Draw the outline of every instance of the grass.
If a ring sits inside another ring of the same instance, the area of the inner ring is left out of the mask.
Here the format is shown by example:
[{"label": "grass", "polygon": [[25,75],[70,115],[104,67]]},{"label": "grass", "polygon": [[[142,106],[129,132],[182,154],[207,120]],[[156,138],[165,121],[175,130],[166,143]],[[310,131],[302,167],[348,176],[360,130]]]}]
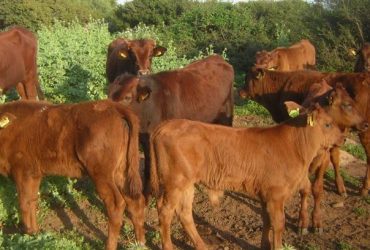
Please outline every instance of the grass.
[{"label": "grass", "polygon": [[366,160],[366,154],[364,149],[362,145],[358,144],[346,143],[342,146],[342,149],[349,153],[355,157],[364,161]]},{"label": "grass", "polygon": [[[340,173],[342,176],[344,181],[347,183],[351,184],[356,187],[360,187],[361,183],[361,181],[359,179],[352,176],[348,174],[345,170],[341,169],[340,172]],[[327,178],[334,182],[335,178],[335,173],[333,169],[330,169],[326,171],[325,176]]]},{"label": "grass", "polygon": [[269,117],[270,115],[268,111],[262,106],[255,102],[251,100],[247,100],[240,105],[235,105],[234,107],[234,111],[235,115],[243,116],[248,115],[256,115],[264,117]]},{"label": "grass", "polygon": [[336,245],[336,249],[341,250],[350,250],[355,249],[348,243],[343,241],[339,241]]}]

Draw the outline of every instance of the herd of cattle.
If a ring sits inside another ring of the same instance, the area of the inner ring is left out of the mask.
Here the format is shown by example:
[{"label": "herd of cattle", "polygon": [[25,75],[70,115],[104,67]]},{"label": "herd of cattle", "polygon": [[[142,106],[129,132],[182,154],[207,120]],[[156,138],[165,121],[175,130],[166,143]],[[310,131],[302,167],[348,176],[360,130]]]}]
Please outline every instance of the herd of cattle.
[{"label": "herd of cattle", "polygon": [[[323,177],[330,160],[334,164],[338,193],[347,195],[339,170],[339,147],[344,141],[346,131],[350,128],[356,129],[367,154],[367,170],[361,191],[362,195],[367,195],[370,185],[370,132],[367,128],[370,119],[370,44],[366,44],[357,52],[356,73],[327,73],[315,71],[316,55],[314,46],[306,39],[290,47],[258,52],[255,65],[246,73],[245,86],[239,90],[240,97],[252,99],[266,107],[278,125],[265,128],[232,128],[234,99],[234,69],[222,57],[215,55],[196,61],[180,69],[152,74],[150,70],[152,57],[163,55],[167,50],[149,39],[136,40],[116,39],[108,47],[106,70],[109,99],[82,103],[53,105],[43,99],[37,76],[37,38],[29,31],[20,27],[14,27],[0,34],[0,89],[2,93],[15,86],[22,100],[0,104],[0,174],[11,177],[16,183],[24,232],[32,234],[38,231],[36,216],[38,191],[42,176],[59,175],[77,178],[87,174],[93,181],[98,194],[105,205],[108,218],[108,237],[105,249],[116,249],[124,211],[126,206],[133,224],[137,241],[145,245],[144,224],[144,210],[150,196],[156,198],[163,249],[173,249],[170,230],[171,221],[175,212],[196,249],[207,249],[198,233],[191,214],[195,183],[207,187],[210,204],[217,205],[225,189],[244,193],[261,201],[263,226],[261,245],[262,249],[281,249],[284,229],[284,204],[297,190],[302,195],[298,226],[300,233],[307,233],[309,222],[307,197],[312,191],[314,198],[312,225],[319,233],[322,229],[320,205],[323,191]],[[139,168],[139,142],[143,149],[145,158],[144,171]],[[312,189],[308,174],[315,174]]]}]

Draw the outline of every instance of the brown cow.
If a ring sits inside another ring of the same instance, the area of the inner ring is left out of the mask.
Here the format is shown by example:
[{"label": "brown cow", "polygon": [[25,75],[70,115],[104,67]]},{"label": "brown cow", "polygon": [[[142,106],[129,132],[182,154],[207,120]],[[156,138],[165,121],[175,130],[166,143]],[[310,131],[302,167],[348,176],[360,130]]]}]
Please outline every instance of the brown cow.
[{"label": "brown cow", "polygon": [[[151,178],[151,185],[153,193],[158,199],[158,211],[163,249],[173,249],[170,234],[170,224],[175,211],[178,215],[182,224],[197,249],[206,249],[206,246],[196,230],[192,215],[192,205],[194,193],[194,184],[199,183],[213,190],[230,190],[244,192],[249,196],[260,200],[262,205],[263,232],[261,245],[263,249],[280,249],[282,245],[282,237],[285,222],[284,215],[284,204],[301,186],[310,185],[308,177],[308,168],[309,164],[321,148],[330,146],[343,140],[342,136],[338,127],[332,123],[332,118],[326,114],[318,105],[314,110],[274,127],[264,128],[232,128],[186,120],[173,120],[165,122],[154,131],[150,139],[152,161]],[[311,126],[307,126],[307,120],[312,120]]]},{"label": "brown cow", "polygon": [[140,140],[143,145],[145,157],[145,163],[146,175],[149,175],[150,156],[149,153],[149,135],[160,122],[165,120],[177,118],[183,118],[211,123],[216,123],[231,126],[233,118],[233,86],[234,74],[233,67],[229,64],[219,55],[213,55],[208,57],[194,62],[181,69],[162,72],[146,76],[121,75],[110,85],[109,92],[109,97],[114,100],[130,106],[140,118],[141,124],[141,136]]},{"label": "brown cow", "polygon": [[[337,84],[333,89],[324,81],[322,82],[311,85],[309,94],[303,104],[304,105],[313,105],[313,103],[319,103],[341,129],[352,127],[362,130],[366,129],[368,125],[357,109],[354,100],[349,96],[347,92],[341,84]],[[315,231],[322,232],[322,226],[320,205],[323,193],[323,182],[324,174],[329,164],[329,154],[328,150],[321,150],[310,165],[310,174],[316,173],[316,177],[312,189],[314,197],[313,224]],[[301,195],[302,199],[299,226],[300,231],[303,235],[308,232],[307,227],[308,229],[307,197],[310,192],[309,187],[306,187],[301,190]],[[336,146],[335,146],[336,151],[340,152]]]},{"label": "brown cow", "polygon": [[[134,224],[137,241],[145,243],[143,224],[144,220],[144,199],[142,195],[142,185],[139,170],[138,140],[139,122],[136,116],[131,111],[119,104],[111,101],[100,101],[67,105],[52,105],[43,103],[19,101],[2,105],[0,115],[0,164],[0,174],[11,177],[16,183],[23,225],[26,233],[34,233],[38,231],[36,219],[36,213],[38,190],[42,177],[48,175],[58,175],[77,178],[87,174],[94,182],[98,193],[105,205],[108,217],[108,238],[106,244],[106,249],[116,249],[123,214],[126,202]],[[30,111],[33,115],[23,115]]]},{"label": "brown cow", "polygon": [[359,50],[356,54],[357,54],[356,64],[355,65],[354,72],[370,72],[370,43],[364,43],[364,44]]},{"label": "brown cow", "polygon": [[127,40],[122,38],[118,38],[109,44],[107,56],[106,67],[106,72],[109,83],[112,83],[116,77],[122,74],[127,73],[138,75],[145,75],[150,73],[152,57],[156,57],[161,56],[166,52],[166,48],[161,46],[157,46],[154,40],[149,39],[131,40]]},{"label": "brown cow", "polygon": [[[348,93],[355,101],[357,108],[361,115],[367,119],[367,123],[370,123],[370,74],[366,73],[325,73],[313,71],[299,71],[291,72],[271,71],[263,69],[252,68],[246,77],[245,86],[239,92],[240,96],[244,98],[252,98],[265,107],[271,114],[274,121],[279,122],[283,121],[289,118],[288,114],[284,108],[283,103],[290,100],[294,101],[298,103],[302,103],[307,95],[311,85],[324,79],[329,85],[334,86],[340,81]],[[365,149],[367,157],[367,171],[361,191],[361,195],[367,195],[370,185],[370,129],[359,133],[360,140]],[[339,171],[339,151],[331,154],[336,176],[336,185],[340,194],[346,195],[346,191],[341,177]]]},{"label": "brown cow", "polygon": [[21,27],[13,27],[7,31],[0,33],[0,94],[4,93],[11,88],[16,87],[18,93],[22,99],[27,99],[36,100],[37,98],[44,99],[44,96],[40,88],[38,80],[36,58],[37,60],[37,39],[33,33],[26,29]]},{"label": "brown cow", "polygon": [[287,48],[283,47],[279,47],[269,52],[265,50],[256,53],[256,61],[255,66],[259,68],[263,68],[271,70],[290,71],[312,68],[315,68],[316,62],[316,52],[315,47],[311,44],[309,40],[303,39],[298,42]]}]

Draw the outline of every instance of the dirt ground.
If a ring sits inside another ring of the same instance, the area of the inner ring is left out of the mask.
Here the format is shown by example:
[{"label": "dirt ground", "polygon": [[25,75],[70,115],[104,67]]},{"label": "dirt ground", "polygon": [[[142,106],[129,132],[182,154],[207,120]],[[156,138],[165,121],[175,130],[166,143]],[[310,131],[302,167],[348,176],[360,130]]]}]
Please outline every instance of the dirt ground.
[{"label": "dirt ground", "polygon": [[[324,232],[320,234],[310,233],[303,236],[297,234],[299,202],[299,194],[295,195],[286,205],[286,230],[283,237],[284,243],[293,246],[297,249],[370,249],[370,199],[361,198],[358,194],[358,188],[346,182],[348,197],[344,198],[338,195],[333,181],[325,179],[325,196],[322,206],[322,213],[324,220]],[[198,187],[194,204],[193,214],[199,231],[204,240],[209,244],[211,249],[222,249],[226,250],[237,249],[259,249],[261,236],[262,222],[259,214],[260,210],[259,202],[250,199],[241,193],[226,192],[219,208],[212,208],[206,196],[202,191],[203,187]],[[60,231],[74,229],[84,236],[88,241],[97,238],[104,240],[107,232],[107,225],[101,204],[95,197],[77,204],[71,209],[57,208],[43,219],[42,228],[47,231],[51,230]],[[160,249],[158,233],[154,233],[158,224],[156,211],[154,207],[146,209],[146,226],[149,249]],[[363,178],[365,171],[365,163],[353,157],[344,151],[341,155],[341,166],[351,175],[358,178]],[[173,241],[177,249],[193,249],[178,220],[175,217],[172,229]],[[262,121],[257,117],[249,116],[247,117],[238,117],[233,125],[239,127],[247,125],[251,126],[271,124],[271,121]],[[132,235],[126,235],[128,230],[122,229],[121,238],[121,243],[133,241]],[[343,206],[339,207],[332,206],[339,202],[343,202]],[[310,202],[312,209],[312,198]]]}]

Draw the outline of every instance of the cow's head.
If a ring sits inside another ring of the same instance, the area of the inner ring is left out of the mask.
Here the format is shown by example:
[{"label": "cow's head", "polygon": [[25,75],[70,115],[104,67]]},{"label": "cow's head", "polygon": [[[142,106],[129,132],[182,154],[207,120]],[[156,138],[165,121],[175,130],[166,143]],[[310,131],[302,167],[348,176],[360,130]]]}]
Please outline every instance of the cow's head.
[{"label": "cow's head", "polygon": [[278,64],[278,53],[274,51],[268,52],[265,50],[264,50],[256,53],[256,58],[255,67],[257,68],[261,68],[271,70],[277,70]]},{"label": "cow's head", "polygon": [[315,103],[319,103],[334,120],[341,128],[352,127],[360,131],[364,131],[368,129],[368,123],[366,120],[358,110],[355,102],[350,96],[346,90],[340,82],[336,83],[334,87],[328,85],[324,79],[321,82],[311,85],[309,92],[302,106],[309,106]]},{"label": "cow's head", "polygon": [[129,106],[142,103],[151,97],[152,89],[148,86],[140,84],[140,78],[133,75],[125,74],[121,74],[123,75],[118,76],[112,84],[110,84],[108,91],[108,97],[114,101],[119,102],[125,105],[125,106]]},{"label": "cow's head", "polygon": [[112,42],[108,50],[108,54],[110,54],[109,51],[111,51],[112,55],[118,59],[124,62],[128,65],[128,73],[140,75],[144,75],[149,74],[151,70],[151,66],[152,58],[161,56],[165,53],[167,49],[161,46],[157,46],[154,40],[149,39],[131,40],[127,40],[119,38]]},{"label": "cow's head", "polygon": [[257,85],[261,85],[260,82],[265,76],[265,69],[254,67],[252,67],[247,73],[246,71],[245,83],[244,87],[242,87],[239,91],[239,96],[244,99],[246,98],[250,98],[253,96],[254,90],[260,86]]},{"label": "cow's head", "polygon": [[296,103],[291,101],[284,102],[284,103],[289,114],[294,114],[293,119],[287,122],[295,126],[300,126],[313,127],[315,130],[315,132],[309,136],[314,136],[321,141],[321,146],[325,148],[333,147],[331,146],[336,145],[340,145],[344,143],[345,136],[341,131],[338,125],[336,124],[334,119],[317,103],[313,105],[308,108],[306,108]]}]

